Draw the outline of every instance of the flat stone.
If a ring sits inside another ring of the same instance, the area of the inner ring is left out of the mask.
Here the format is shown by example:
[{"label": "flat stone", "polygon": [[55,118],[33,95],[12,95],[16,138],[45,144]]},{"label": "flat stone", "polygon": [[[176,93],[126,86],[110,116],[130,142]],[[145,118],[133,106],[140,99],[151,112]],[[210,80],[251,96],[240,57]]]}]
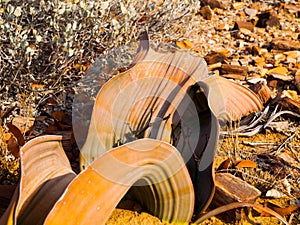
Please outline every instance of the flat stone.
[{"label": "flat stone", "polygon": [[286,55],[286,60],[289,64],[290,63],[296,64],[299,60],[300,62],[300,51],[287,51],[289,52],[284,52],[284,55]]},{"label": "flat stone", "polygon": [[238,80],[242,81],[246,80],[246,76],[245,75],[237,74],[222,74],[221,76],[226,78],[229,79]]},{"label": "flat stone", "polygon": [[254,31],[254,24],[250,22],[240,21],[236,21],[234,27],[234,29],[240,29],[238,30],[245,29],[246,29],[252,32]]},{"label": "flat stone", "polygon": [[273,49],[277,49],[286,51],[290,51],[295,50],[300,51],[300,41],[283,40],[281,40],[283,39],[279,40],[278,39],[273,41],[272,42],[271,44]]},{"label": "flat stone", "polygon": [[222,64],[221,69],[221,74],[238,74],[246,76],[248,72],[248,68],[244,66],[240,66],[227,64]]},{"label": "flat stone", "polygon": [[216,173],[215,178],[216,191],[213,200],[213,202],[218,205],[225,205],[234,202],[243,202],[254,203],[257,198],[261,195],[261,192],[257,189],[251,185],[237,177],[231,174],[227,173]]},{"label": "flat stone", "polygon": [[222,53],[216,52],[212,52],[210,53],[203,58],[206,60],[206,61],[208,65],[214,64],[224,61],[227,57]]},{"label": "flat stone", "polygon": [[270,74],[273,78],[284,81],[292,81],[294,78],[292,76],[279,74],[275,73],[271,73],[273,74]]}]

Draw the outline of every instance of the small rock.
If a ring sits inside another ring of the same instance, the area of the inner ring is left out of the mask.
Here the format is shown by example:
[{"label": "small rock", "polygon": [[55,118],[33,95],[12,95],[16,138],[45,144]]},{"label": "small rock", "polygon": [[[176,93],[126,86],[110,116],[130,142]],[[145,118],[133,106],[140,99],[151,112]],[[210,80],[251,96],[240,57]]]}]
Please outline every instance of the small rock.
[{"label": "small rock", "polygon": [[230,28],[228,24],[226,23],[221,23],[223,24],[219,24],[216,28],[217,31],[221,31],[224,30],[228,31]]},{"label": "small rock", "polygon": [[210,53],[203,58],[206,60],[206,61],[208,65],[214,64],[220,62],[224,61],[227,57],[222,53],[214,52],[212,52]]},{"label": "small rock", "polygon": [[217,0],[204,0],[200,2],[205,6],[209,5],[211,9],[219,8],[224,9],[226,8],[224,4],[221,2]]},{"label": "small rock", "polygon": [[220,76],[227,78],[228,79],[238,80],[242,81],[246,80],[246,76],[239,74],[224,74]]},{"label": "small rock", "polygon": [[245,5],[245,3],[243,2],[236,2],[232,4],[233,9],[237,10],[242,9]]},{"label": "small rock", "polygon": [[245,8],[244,10],[246,14],[247,15],[251,17],[255,17],[258,11],[259,10],[249,8]]},{"label": "small rock", "polygon": [[293,90],[284,90],[282,93],[282,97],[287,97],[293,100],[298,101],[299,97],[297,93],[297,91]]},{"label": "small rock", "polygon": [[281,192],[277,191],[279,190],[273,189],[271,189],[266,192],[266,197],[279,198],[283,198],[285,195]]},{"label": "small rock", "polygon": [[240,29],[238,30],[245,29],[246,29],[252,32],[254,31],[254,24],[250,22],[238,21],[236,21],[234,27],[234,29]]},{"label": "small rock", "polygon": [[212,18],[213,13],[209,5],[208,5],[206,6],[205,6],[200,9],[200,13],[203,17],[203,18],[207,20],[211,20]]},{"label": "small rock", "polygon": [[281,54],[278,54],[274,55],[275,63],[275,65],[277,65],[282,62],[286,60],[286,56],[285,55],[280,53]]},{"label": "small rock", "polygon": [[257,27],[266,28],[267,26],[271,27],[276,26],[280,26],[280,22],[278,18],[276,13],[272,11],[268,11],[260,14],[258,14],[258,18],[259,18],[256,25]]},{"label": "small rock", "polygon": [[286,51],[290,51],[295,50],[300,51],[300,41],[281,40],[273,40],[271,44],[273,49],[283,50]]},{"label": "small rock", "polygon": [[300,60],[300,51],[287,51],[289,52],[284,52],[284,55],[286,55],[286,60],[289,64],[290,63],[296,64],[298,60],[299,62]]}]

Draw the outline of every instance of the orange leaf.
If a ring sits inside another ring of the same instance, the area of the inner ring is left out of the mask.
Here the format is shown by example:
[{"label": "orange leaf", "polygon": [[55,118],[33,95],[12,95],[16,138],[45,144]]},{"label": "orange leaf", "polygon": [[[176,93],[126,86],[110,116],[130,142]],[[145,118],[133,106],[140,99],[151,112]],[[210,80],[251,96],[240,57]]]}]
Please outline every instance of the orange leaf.
[{"label": "orange leaf", "polygon": [[299,209],[300,206],[298,205],[293,205],[283,208],[280,207],[275,205],[275,204],[268,202],[267,203],[267,207],[268,207],[279,214],[284,217],[285,216],[289,215],[290,214],[294,211],[298,209]]},{"label": "orange leaf", "polygon": [[6,125],[11,133],[16,137],[19,145],[22,146],[25,144],[25,141],[23,136],[19,128],[14,125],[10,123],[6,123]]},{"label": "orange leaf", "polygon": [[39,89],[43,89],[45,85],[41,84],[32,83],[34,84],[31,85],[32,89],[36,90]]},{"label": "orange leaf", "polygon": [[237,168],[257,168],[257,165],[254,161],[250,160],[239,160],[235,162],[236,169]]}]

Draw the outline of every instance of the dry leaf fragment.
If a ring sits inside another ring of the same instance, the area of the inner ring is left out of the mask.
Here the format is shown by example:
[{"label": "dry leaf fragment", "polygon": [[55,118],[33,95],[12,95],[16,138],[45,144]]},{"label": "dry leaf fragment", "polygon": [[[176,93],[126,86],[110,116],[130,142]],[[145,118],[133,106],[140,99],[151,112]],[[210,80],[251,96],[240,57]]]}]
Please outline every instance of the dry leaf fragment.
[{"label": "dry leaf fragment", "polygon": [[17,158],[20,156],[20,147],[17,141],[14,137],[11,136],[7,143],[7,147],[10,152]]},{"label": "dry leaf fragment", "polygon": [[14,117],[12,121],[12,124],[19,128],[22,134],[23,132],[24,134],[30,130],[34,124],[35,120],[36,119],[31,117],[27,117],[17,116],[19,117]]},{"label": "dry leaf fragment", "polygon": [[56,111],[51,114],[53,118],[54,118],[58,121],[62,121],[65,117],[65,113],[63,111],[57,110],[59,111]]},{"label": "dry leaf fragment", "polygon": [[6,125],[11,133],[16,137],[19,145],[22,146],[26,143],[25,142],[24,137],[19,128],[14,125],[11,123],[6,123]]}]

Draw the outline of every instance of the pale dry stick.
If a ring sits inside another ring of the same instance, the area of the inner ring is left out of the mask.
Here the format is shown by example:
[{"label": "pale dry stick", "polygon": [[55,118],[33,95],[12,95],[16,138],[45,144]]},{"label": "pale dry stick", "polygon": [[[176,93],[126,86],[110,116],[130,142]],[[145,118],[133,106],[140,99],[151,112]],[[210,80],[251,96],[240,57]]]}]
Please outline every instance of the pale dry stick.
[{"label": "pale dry stick", "polygon": [[253,147],[260,146],[268,146],[270,145],[274,146],[278,145],[275,143],[261,142],[255,142],[243,141],[242,143],[249,146]]},{"label": "pale dry stick", "polygon": [[293,154],[299,163],[300,161],[300,159],[294,149],[289,142],[288,145],[286,146],[288,146],[290,150]]},{"label": "pale dry stick", "polygon": [[[267,128],[269,124],[275,120],[278,117],[284,114],[288,114],[293,116],[298,117],[300,118],[300,115],[291,111],[285,110],[286,111],[281,111],[272,115],[271,116],[266,122],[264,125],[259,125],[254,129],[250,131],[242,133],[242,132],[236,130],[230,131],[230,133],[238,133],[239,136],[252,136],[256,134],[262,130],[263,129]],[[222,134],[228,135],[229,132],[226,132],[223,131]]]},{"label": "pale dry stick", "polygon": [[[221,134],[225,135],[229,135],[231,133],[239,133],[239,135],[241,134],[240,132],[248,130],[252,128],[257,125],[260,121],[262,121],[267,114],[269,110],[269,107],[266,107],[266,108],[258,118],[249,125],[244,125],[237,128],[233,130],[225,131],[221,131]],[[262,126],[260,125],[255,128],[255,129],[250,132],[246,132],[250,134],[248,135],[251,136],[255,134],[260,130]],[[244,132],[245,136],[249,136],[245,133]],[[254,134],[251,134],[252,133]]]},{"label": "pale dry stick", "polygon": [[277,149],[275,153],[275,155],[278,155],[283,148],[287,143],[289,141],[293,139],[296,133],[293,134],[284,141]]},{"label": "pale dry stick", "polygon": [[293,116],[298,117],[300,118],[300,115],[299,114],[288,110],[283,110],[285,111],[281,111],[273,115],[271,115],[271,116],[268,120],[264,126],[264,128],[268,127],[268,125],[278,117],[284,114],[288,114]]}]

